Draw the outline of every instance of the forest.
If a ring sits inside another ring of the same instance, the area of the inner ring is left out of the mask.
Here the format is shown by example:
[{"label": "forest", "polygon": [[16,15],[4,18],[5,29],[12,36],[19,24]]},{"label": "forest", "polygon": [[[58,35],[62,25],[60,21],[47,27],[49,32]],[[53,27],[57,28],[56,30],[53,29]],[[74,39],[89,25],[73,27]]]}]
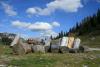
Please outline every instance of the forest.
[{"label": "forest", "polygon": [[[68,33],[73,33],[75,37],[76,36],[89,35],[93,36],[91,35],[97,36],[95,35],[100,35],[100,9],[98,9],[97,13],[92,15],[93,16],[88,16],[84,18],[81,22],[77,22],[76,25],[69,29],[71,30],[67,31],[69,32],[65,31],[66,32],[62,31],[60,32],[58,36],[54,38],[55,39],[62,38],[64,36],[68,36]],[[51,35],[51,39],[53,39],[52,37]]]}]

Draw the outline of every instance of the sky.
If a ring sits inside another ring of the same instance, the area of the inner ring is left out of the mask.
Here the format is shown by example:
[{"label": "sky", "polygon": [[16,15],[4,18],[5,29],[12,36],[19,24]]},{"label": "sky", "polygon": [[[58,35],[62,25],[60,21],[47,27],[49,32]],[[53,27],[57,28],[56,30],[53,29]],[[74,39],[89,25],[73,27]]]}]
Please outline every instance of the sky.
[{"label": "sky", "polygon": [[73,27],[77,22],[80,23],[85,17],[90,16],[96,13],[97,11],[100,7],[100,0],[0,0],[0,32],[5,32],[19,34],[23,37],[27,38],[28,37],[43,37],[47,36],[48,37],[52,35],[54,37],[58,35],[58,34],[61,30],[65,31],[69,31],[69,29]]}]

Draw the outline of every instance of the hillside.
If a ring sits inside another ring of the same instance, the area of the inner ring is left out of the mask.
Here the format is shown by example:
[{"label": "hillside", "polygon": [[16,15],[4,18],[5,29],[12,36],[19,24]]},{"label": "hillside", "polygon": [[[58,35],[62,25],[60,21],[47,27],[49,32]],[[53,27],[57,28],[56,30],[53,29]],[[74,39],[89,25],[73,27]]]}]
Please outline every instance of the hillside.
[{"label": "hillside", "polygon": [[84,35],[86,36],[80,36],[81,40],[82,40],[81,44],[84,45],[91,47],[93,47],[100,48],[100,35],[96,36],[90,36],[86,35],[88,36]]},{"label": "hillside", "polygon": [[78,36],[87,35],[100,35],[100,10],[98,9],[97,13],[91,16],[89,16],[85,18],[79,23],[75,24],[77,25],[75,26],[72,28],[71,28],[69,32],[74,33]]},{"label": "hillside", "polygon": [[72,33],[74,37],[79,37],[80,38],[82,42],[81,43],[82,45],[86,45],[92,47],[98,47],[99,49],[100,45],[100,9],[98,9],[97,13],[96,13],[91,16],[85,17],[81,22],[77,22],[75,26],[71,28],[70,28],[69,32],[65,31],[66,32],[62,31],[61,31],[57,37],[53,38],[54,40],[57,39],[62,38],[64,36],[68,36],[68,33]]}]

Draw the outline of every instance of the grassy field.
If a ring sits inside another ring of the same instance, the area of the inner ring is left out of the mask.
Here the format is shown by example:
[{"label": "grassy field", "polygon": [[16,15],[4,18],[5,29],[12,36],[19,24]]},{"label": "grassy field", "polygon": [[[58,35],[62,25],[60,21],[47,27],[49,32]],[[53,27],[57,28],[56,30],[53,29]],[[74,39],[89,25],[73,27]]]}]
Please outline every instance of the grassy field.
[{"label": "grassy field", "polygon": [[78,37],[81,39],[81,44],[84,45],[91,47],[95,48],[93,47],[97,48],[100,48],[100,35],[98,36],[93,36],[86,35]]},{"label": "grassy field", "polygon": [[[11,48],[8,47],[10,46],[6,46],[5,44],[5,46],[0,44],[0,65],[7,65],[7,67],[100,67],[100,51],[95,51],[84,53],[67,53],[63,54],[59,53],[44,53],[46,54],[42,53],[31,53],[24,55],[15,55],[11,54],[12,52]],[[86,45],[90,47],[93,47],[100,48],[100,36],[90,37],[92,36],[83,36],[81,37],[80,37],[82,41],[81,45],[82,43],[82,45]]]},{"label": "grassy field", "polygon": [[7,65],[9,67],[100,67],[100,51],[94,51],[86,53],[68,53],[64,54],[58,53],[44,53],[46,54],[40,53],[31,53],[24,55],[12,55],[11,53],[12,51],[9,47],[9,46],[0,45],[0,65]]}]

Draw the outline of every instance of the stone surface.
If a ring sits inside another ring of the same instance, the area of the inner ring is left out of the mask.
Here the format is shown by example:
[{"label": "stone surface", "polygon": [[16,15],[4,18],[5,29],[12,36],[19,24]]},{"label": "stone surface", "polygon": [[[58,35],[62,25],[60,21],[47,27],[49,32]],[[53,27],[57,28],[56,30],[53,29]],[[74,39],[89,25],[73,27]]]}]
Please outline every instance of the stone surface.
[{"label": "stone surface", "polygon": [[45,53],[45,47],[42,45],[33,45],[32,49],[34,53],[35,52],[40,52]]},{"label": "stone surface", "polygon": [[68,53],[69,51],[69,49],[65,46],[60,46],[60,49],[61,53]]},{"label": "stone surface", "polygon": [[59,45],[56,45],[52,44],[51,47],[51,52],[54,53],[58,53],[59,51]]}]

